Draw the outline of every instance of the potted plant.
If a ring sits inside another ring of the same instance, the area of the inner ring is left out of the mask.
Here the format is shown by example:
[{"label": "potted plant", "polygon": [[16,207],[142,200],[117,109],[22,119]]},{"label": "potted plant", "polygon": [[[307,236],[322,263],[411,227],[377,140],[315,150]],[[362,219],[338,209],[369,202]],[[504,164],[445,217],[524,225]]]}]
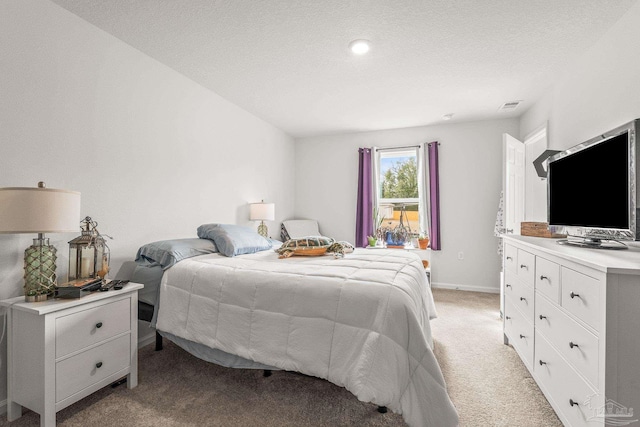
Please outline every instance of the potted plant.
[{"label": "potted plant", "polygon": [[419,248],[424,250],[428,248],[429,241],[429,237],[424,233],[422,233],[418,236],[418,240]]},{"label": "potted plant", "polygon": [[377,237],[376,237],[373,235],[369,235],[368,237],[367,235],[368,243],[369,247],[375,247],[377,243]]}]

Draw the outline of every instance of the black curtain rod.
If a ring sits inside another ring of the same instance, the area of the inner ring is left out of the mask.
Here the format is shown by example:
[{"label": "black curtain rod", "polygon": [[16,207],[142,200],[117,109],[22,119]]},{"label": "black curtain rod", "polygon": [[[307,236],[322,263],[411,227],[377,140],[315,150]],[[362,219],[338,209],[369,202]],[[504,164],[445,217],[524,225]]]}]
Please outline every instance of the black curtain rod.
[{"label": "black curtain rod", "polygon": [[[420,148],[421,145],[413,145],[409,146],[403,146],[393,147],[377,148],[377,151],[386,151],[400,149],[416,148]],[[441,143],[433,141],[438,145],[441,145],[439,144]],[[426,143],[427,145],[431,143]]]}]

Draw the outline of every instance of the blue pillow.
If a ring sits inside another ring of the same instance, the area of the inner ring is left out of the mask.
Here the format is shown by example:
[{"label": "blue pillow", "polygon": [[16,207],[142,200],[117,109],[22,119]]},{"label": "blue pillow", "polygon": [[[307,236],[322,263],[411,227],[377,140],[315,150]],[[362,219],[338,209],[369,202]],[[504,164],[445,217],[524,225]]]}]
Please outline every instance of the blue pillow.
[{"label": "blue pillow", "polygon": [[199,238],[213,240],[220,253],[226,256],[231,257],[243,254],[249,254],[270,249],[272,245],[270,241],[260,235],[255,231],[248,227],[229,224],[203,224],[197,228],[197,234]]},{"label": "blue pillow", "polygon": [[179,261],[190,257],[217,252],[215,244],[210,240],[195,238],[185,238],[183,239],[178,239],[158,241],[146,244],[139,248],[135,260],[137,262],[144,260],[157,263],[165,270],[172,266]]}]

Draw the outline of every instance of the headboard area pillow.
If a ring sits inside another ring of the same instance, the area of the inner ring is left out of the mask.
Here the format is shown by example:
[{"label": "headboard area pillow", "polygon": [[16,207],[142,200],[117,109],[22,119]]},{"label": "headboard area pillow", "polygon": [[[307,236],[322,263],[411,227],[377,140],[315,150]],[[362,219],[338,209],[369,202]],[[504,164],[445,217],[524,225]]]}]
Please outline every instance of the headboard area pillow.
[{"label": "headboard area pillow", "polygon": [[141,263],[145,261],[159,264],[164,271],[179,261],[190,257],[218,252],[214,242],[210,240],[197,238],[184,238],[178,239],[158,241],[146,244],[139,248],[135,260],[136,262]]},{"label": "headboard area pillow", "polygon": [[319,229],[318,223],[316,220],[300,219],[295,220],[286,220],[282,222],[281,233],[281,237],[283,241],[311,236],[321,236]]},{"label": "headboard area pillow", "polygon": [[230,257],[243,254],[248,254],[267,250],[272,248],[272,243],[267,239],[260,235],[255,231],[248,227],[230,224],[203,224],[197,228],[197,235],[202,239],[208,239],[213,241],[221,254]]}]

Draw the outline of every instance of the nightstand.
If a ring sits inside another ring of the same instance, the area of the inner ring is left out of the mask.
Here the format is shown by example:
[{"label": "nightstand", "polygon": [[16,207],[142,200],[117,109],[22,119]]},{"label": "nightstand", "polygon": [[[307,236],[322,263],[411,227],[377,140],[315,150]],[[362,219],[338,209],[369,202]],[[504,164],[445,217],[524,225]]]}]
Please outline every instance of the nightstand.
[{"label": "nightstand", "polygon": [[96,292],[78,299],[51,299],[44,302],[26,303],[23,296],[0,302],[8,310],[7,323],[8,346],[7,379],[7,417],[10,422],[22,416],[22,406],[40,414],[40,427],[51,427],[56,425],[56,412],[127,375],[127,388],[134,388],[137,384],[137,320],[138,290],[144,288],[142,284],[130,283],[122,289],[103,292]]}]

